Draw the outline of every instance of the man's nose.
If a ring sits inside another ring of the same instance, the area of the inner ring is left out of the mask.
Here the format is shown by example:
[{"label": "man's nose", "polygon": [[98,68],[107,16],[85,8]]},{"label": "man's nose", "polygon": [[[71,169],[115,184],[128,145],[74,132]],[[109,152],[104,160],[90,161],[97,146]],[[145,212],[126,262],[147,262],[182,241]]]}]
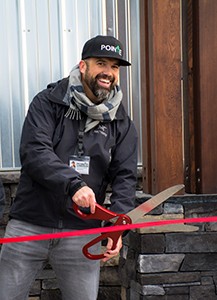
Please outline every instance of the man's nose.
[{"label": "man's nose", "polygon": [[105,66],[104,67],[103,73],[105,74],[109,74],[109,75],[113,74],[113,70],[111,66],[107,65]]}]

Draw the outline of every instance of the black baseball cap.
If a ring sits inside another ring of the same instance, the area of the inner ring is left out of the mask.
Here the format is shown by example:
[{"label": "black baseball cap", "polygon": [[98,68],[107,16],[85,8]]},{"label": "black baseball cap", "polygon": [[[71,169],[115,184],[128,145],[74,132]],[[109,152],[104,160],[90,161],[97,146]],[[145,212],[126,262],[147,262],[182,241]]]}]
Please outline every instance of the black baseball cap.
[{"label": "black baseball cap", "polygon": [[120,63],[121,66],[129,66],[132,64],[131,63],[124,59],[123,56],[123,46],[119,40],[112,36],[107,36],[99,35],[93,38],[92,38],[85,43],[83,48],[82,55],[82,60],[92,57],[98,57],[111,58],[118,59]]}]

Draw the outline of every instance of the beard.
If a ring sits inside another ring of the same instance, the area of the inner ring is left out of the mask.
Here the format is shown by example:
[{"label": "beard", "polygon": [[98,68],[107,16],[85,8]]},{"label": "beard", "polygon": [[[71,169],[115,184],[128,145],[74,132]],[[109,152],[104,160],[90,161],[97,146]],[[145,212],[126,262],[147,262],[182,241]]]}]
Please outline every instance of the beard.
[{"label": "beard", "polygon": [[[101,73],[99,74],[95,77],[93,77],[90,75],[88,66],[87,64],[87,69],[84,75],[84,81],[89,88],[97,99],[97,102],[101,103],[104,100],[108,99],[109,96],[112,89],[114,88],[115,84],[115,80],[113,76],[109,76],[105,74]],[[110,86],[107,88],[105,88],[99,85],[98,82],[99,79],[103,79],[108,80],[111,82]]]}]

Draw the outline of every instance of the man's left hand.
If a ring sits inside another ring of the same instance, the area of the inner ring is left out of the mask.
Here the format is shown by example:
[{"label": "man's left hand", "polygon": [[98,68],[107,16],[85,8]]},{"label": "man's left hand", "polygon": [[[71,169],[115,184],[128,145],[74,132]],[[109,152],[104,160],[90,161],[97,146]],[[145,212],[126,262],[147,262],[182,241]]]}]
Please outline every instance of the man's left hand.
[{"label": "man's left hand", "polygon": [[111,250],[111,249],[113,245],[113,240],[110,238],[108,238],[108,242],[106,247],[107,249],[107,250],[104,254],[105,258],[102,259],[103,262],[105,262],[112,258],[113,257],[118,255],[120,251],[120,250],[122,247],[122,237],[120,236],[117,243],[116,248],[113,250]]}]

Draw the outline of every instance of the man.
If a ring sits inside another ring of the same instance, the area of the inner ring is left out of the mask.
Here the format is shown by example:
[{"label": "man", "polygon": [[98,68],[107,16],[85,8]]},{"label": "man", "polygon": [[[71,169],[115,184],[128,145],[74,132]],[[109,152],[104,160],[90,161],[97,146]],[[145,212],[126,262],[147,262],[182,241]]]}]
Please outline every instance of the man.
[{"label": "man", "polygon": [[5,200],[5,196],[4,187],[0,178],[0,220],[2,219],[4,210]]},{"label": "man", "polygon": [[[99,220],[83,220],[75,214],[72,208],[73,201],[81,207],[90,209],[90,214],[95,212],[95,203],[103,204],[108,184],[112,186],[111,205],[111,210],[120,213],[125,213],[134,207],[136,179],[137,153],[137,136],[134,125],[125,112],[122,103],[122,92],[118,85],[119,71],[120,66],[127,66],[131,64],[123,58],[123,48],[121,42],[110,36],[97,36],[87,41],[83,48],[82,59],[78,66],[74,67],[69,77],[50,85],[33,99],[24,123],[20,148],[22,168],[19,186],[15,200],[10,213],[10,221],[7,227],[6,236],[31,235],[89,228],[101,226]],[[0,299],[9,300],[22,300],[27,299],[30,286],[39,271],[48,260],[56,274],[64,300],[93,300],[97,298],[100,266],[99,261],[86,259],[82,253],[82,247],[94,236],[83,236],[63,239],[3,245],[0,264]],[[115,249],[111,251],[112,241],[108,240],[104,261],[118,254],[122,244],[121,237]],[[90,251],[100,252],[99,245]]]}]

